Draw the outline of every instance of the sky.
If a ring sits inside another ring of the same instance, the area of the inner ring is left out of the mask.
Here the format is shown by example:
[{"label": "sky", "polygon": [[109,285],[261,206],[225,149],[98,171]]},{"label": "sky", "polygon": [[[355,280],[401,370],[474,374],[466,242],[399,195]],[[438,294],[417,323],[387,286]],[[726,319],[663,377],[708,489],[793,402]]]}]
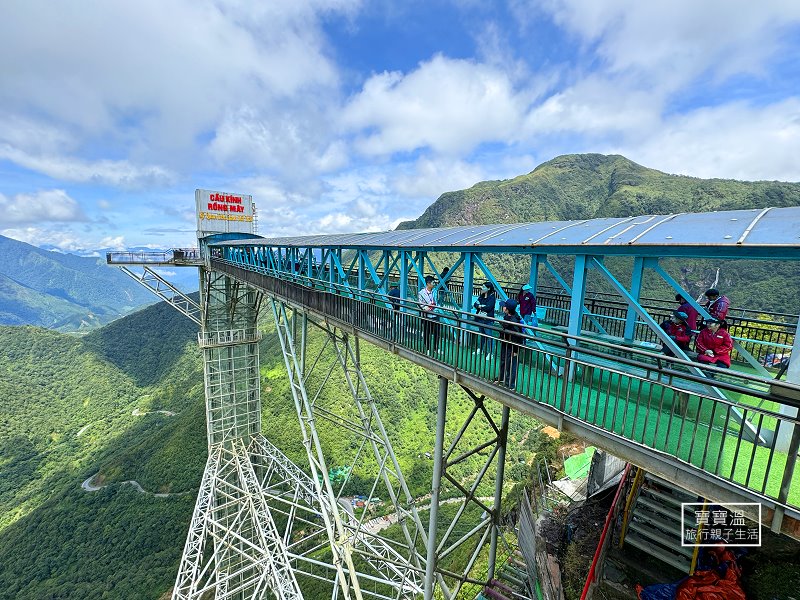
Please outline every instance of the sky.
[{"label": "sky", "polygon": [[444,192],[467,188],[480,181],[513,178],[561,154],[590,152],[621,154],[642,165],[670,173],[749,180],[800,181],[800,3],[796,0],[289,0],[58,0],[5,0],[0,13],[0,234],[39,246],[73,252],[146,246],[162,248],[196,246],[195,188],[253,195],[262,236],[386,230],[417,217]]}]

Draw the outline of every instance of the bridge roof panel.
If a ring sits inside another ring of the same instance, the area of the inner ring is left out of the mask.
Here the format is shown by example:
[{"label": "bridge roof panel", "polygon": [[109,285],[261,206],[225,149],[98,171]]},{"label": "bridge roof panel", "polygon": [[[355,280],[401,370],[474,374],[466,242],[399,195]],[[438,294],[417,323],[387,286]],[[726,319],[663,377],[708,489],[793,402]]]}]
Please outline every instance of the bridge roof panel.
[{"label": "bridge roof panel", "polygon": [[[727,211],[565,221],[465,226],[378,232],[266,238],[257,240],[258,245],[316,247],[435,248],[450,249],[463,248],[502,249],[545,247],[549,248],[568,247],[573,249],[599,247],[649,247],[674,246],[715,248],[736,247],[763,247],[800,249],[800,207]],[[228,245],[250,245],[252,240],[230,241]]]}]

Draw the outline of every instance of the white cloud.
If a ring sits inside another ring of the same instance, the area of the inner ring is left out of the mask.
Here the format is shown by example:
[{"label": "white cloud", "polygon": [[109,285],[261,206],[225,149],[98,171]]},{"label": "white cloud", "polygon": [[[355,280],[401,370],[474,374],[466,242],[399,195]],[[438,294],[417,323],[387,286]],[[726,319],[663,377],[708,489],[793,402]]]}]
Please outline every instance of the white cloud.
[{"label": "white cloud", "polygon": [[72,182],[107,184],[120,187],[134,187],[166,185],[176,178],[170,171],[159,166],[137,166],[126,160],[110,160],[88,161],[61,155],[33,155],[6,145],[0,145],[0,159],[5,159],[27,169],[39,172],[55,179]]},{"label": "white cloud", "polygon": [[122,250],[126,249],[127,245],[124,236],[108,236],[99,240],[96,246],[103,248],[108,248],[116,250]]},{"label": "white cloud", "polygon": [[617,133],[640,132],[651,133],[660,125],[662,100],[648,91],[640,91],[628,82],[607,79],[593,74],[565,90],[553,94],[532,110],[526,118],[525,130],[530,139],[535,139],[536,135],[558,132],[604,136]]},{"label": "white cloud", "polygon": [[445,192],[463,189],[469,187],[486,178],[486,172],[483,165],[455,159],[424,157],[419,159],[407,169],[394,169],[395,174],[391,179],[391,187],[398,195],[410,198],[422,198],[426,203],[420,207],[420,212],[429,204]]},{"label": "white cloud", "polygon": [[33,226],[18,228],[11,228],[0,230],[0,235],[18,240],[36,246],[54,246],[63,251],[70,252],[80,251],[91,247],[91,244],[79,236],[74,231],[60,230],[55,230],[43,227]]},{"label": "white cloud", "polygon": [[454,155],[465,155],[478,144],[491,141],[514,142],[519,125],[536,93],[530,90],[518,91],[507,73],[498,68],[465,60],[457,60],[437,55],[411,73],[387,72],[372,76],[345,108],[342,119],[343,124],[356,132],[356,148],[366,155],[382,155],[428,147],[437,152]]},{"label": "white cloud", "polygon": [[719,177],[750,180],[771,180],[800,181],[800,166],[795,158],[800,155],[800,99],[790,99],[770,106],[754,107],[743,102],[733,103],[720,107],[704,108],[666,119],[654,135],[624,149],[626,155],[642,164],[672,173],[686,174],[706,178]]},{"label": "white cloud", "polygon": [[280,173],[285,180],[300,179],[337,169],[345,165],[348,160],[344,143],[340,141],[331,142],[333,118],[328,116],[330,110],[324,106],[309,107],[306,102],[290,107],[282,107],[266,112],[252,106],[241,106],[236,110],[228,113],[217,128],[214,137],[209,146],[209,153],[219,165],[236,164]]},{"label": "white cloud", "polygon": [[800,20],[800,4],[791,0],[708,0],[701,2],[690,0],[674,0],[670,2],[643,2],[639,0],[602,0],[587,2],[580,0],[550,0],[540,2],[516,1],[517,15],[546,10],[556,23],[579,37],[587,49],[602,58],[610,72],[636,74],[658,88],[671,90],[709,71],[714,78],[741,72],[762,73],[765,59],[773,55],[783,42],[782,35]]},{"label": "white cloud", "polygon": [[64,222],[89,221],[76,201],[68,196],[64,190],[54,189],[39,192],[35,194],[19,194],[9,198],[0,193],[0,224],[28,224],[46,222]]},{"label": "white cloud", "polygon": [[[4,157],[57,178],[64,172],[75,180],[86,180],[88,170],[99,170],[102,181],[115,185],[136,176],[160,181],[164,170],[185,168],[212,160],[204,154],[201,143],[226,120],[257,101],[263,123],[281,107],[296,105],[297,98],[313,96],[337,104],[338,68],[329,57],[320,21],[321,15],[354,13],[359,0],[306,0],[260,3],[219,0],[145,0],[134,4],[120,0],[108,0],[88,9],[78,0],[65,0],[54,5],[43,0],[9,4],[0,23],[4,48],[0,78],[0,110],[44,129],[47,123],[58,123],[72,141],[69,153],[84,160],[67,159],[51,152],[35,151],[25,139],[8,140]],[[321,164],[337,164],[335,148],[313,145]],[[86,157],[100,142],[116,159],[102,162]],[[292,131],[276,131],[278,147],[292,141]],[[243,149],[226,148],[231,161],[241,157],[250,146],[243,144]],[[318,107],[308,105],[306,113],[313,116]],[[155,162],[166,167],[138,166]]]}]

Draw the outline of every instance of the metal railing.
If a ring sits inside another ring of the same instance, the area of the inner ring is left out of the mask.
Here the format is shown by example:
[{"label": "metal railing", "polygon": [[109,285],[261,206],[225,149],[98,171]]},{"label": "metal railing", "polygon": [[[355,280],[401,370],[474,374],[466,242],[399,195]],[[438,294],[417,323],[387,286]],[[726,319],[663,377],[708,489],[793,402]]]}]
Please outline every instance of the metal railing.
[{"label": "metal railing", "polygon": [[[771,354],[781,357],[789,355],[794,341],[798,316],[786,313],[736,308],[730,310],[726,318],[729,333],[740,345],[757,359],[762,362]],[[582,317],[582,329],[590,332],[594,327],[593,321],[599,323],[610,337],[623,338],[628,309],[628,305],[620,295],[610,293],[586,291],[585,305],[588,312]],[[571,298],[562,288],[539,284],[536,291],[537,306],[547,309],[544,322],[557,327],[568,327]],[[657,323],[667,320],[678,305],[674,300],[644,297],[639,302]],[[447,296],[453,305],[463,306],[463,280],[454,277],[447,280],[447,291],[441,296]],[[647,324],[637,319],[634,336],[637,341],[661,345],[659,338]],[[519,291],[520,283],[498,281],[507,297],[516,297]],[[408,280],[409,289],[418,290],[419,280],[417,274],[410,274]],[[367,279],[366,284],[369,290],[378,291],[374,281]],[[347,271],[348,277],[357,277],[356,271]],[[389,277],[391,283],[398,283],[397,277]],[[383,278],[383,273],[379,270],[376,275]],[[732,357],[738,358],[735,350]]]},{"label": "metal railing", "polygon": [[175,248],[173,249],[158,251],[149,251],[131,252],[127,251],[113,252],[108,252],[106,255],[107,264],[177,264],[183,264],[196,265],[202,262],[201,254],[199,248]]},{"label": "metal railing", "polygon": [[625,489],[630,483],[629,476],[632,465],[628,464],[625,468],[605,520],[603,528],[587,577],[580,600],[590,600],[602,575],[605,559],[612,542],[614,528],[620,512],[624,505]]},{"label": "metal railing", "polygon": [[202,331],[198,333],[198,343],[201,348],[232,345],[247,343],[257,343],[261,338],[261,334],[259,330],[243,329],[219,331]]},{"label": "metal railing", "polygon": [[[518,396],[580,422],[607,437],[622,439],[655,453],[663,453],[705,473],[705,479],[725,482],[748,497],[768,500],[781,507],[800,508],[800,486],[793,482],[800,431],[798,417],[781,413],[781,407],[798,407],[800,387],[706,366],[703,372],[717,379],[693,371],[698,364],[635,349],[625,348],[626,356],[608,356],[618,347],[604,342],[537,328],[529,329],[530,334],[516,334],[513,340],[498,340],[495,329],[475,322],[475,316],[456,310],[445,311],[437,321],[423,317],[416,302],[401,301],[401,310],[394,310],[387,296],[295,275],[281,279],[259,267],[214,261],[211,267],[233,275],[280,298],[354,328],[370,336],[498,386],[504,385]],[[749,441],[754,430],[756,440],[770,429],[773,433],[766,445]],[[778,447],[777,441],[789,435],[793,441],[788,453]]]}]

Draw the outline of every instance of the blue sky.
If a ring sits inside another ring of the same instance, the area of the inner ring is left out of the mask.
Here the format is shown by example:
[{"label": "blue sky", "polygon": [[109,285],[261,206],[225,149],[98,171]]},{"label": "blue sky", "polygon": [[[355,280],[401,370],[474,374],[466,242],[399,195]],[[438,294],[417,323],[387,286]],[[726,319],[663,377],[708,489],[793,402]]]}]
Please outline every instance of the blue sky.
[{"label": "blue sky", "polygon": [[480,180],[512,178],[560,154],[580,152],[620,153],[641,164],[667,172],[706,177],[800,181],[800,2],[793,0],[652,0],[363,1],[355,0],[158,0],[88,2],[84,0],[5,2],[0,13],[0,215],[0,235],[70,251],[112,247],[193,245],[195,187],[252,194],[259,209],[259,233],[271,235],[392,229],[399,221],[416,217],[443,192],[469,187]]}]

